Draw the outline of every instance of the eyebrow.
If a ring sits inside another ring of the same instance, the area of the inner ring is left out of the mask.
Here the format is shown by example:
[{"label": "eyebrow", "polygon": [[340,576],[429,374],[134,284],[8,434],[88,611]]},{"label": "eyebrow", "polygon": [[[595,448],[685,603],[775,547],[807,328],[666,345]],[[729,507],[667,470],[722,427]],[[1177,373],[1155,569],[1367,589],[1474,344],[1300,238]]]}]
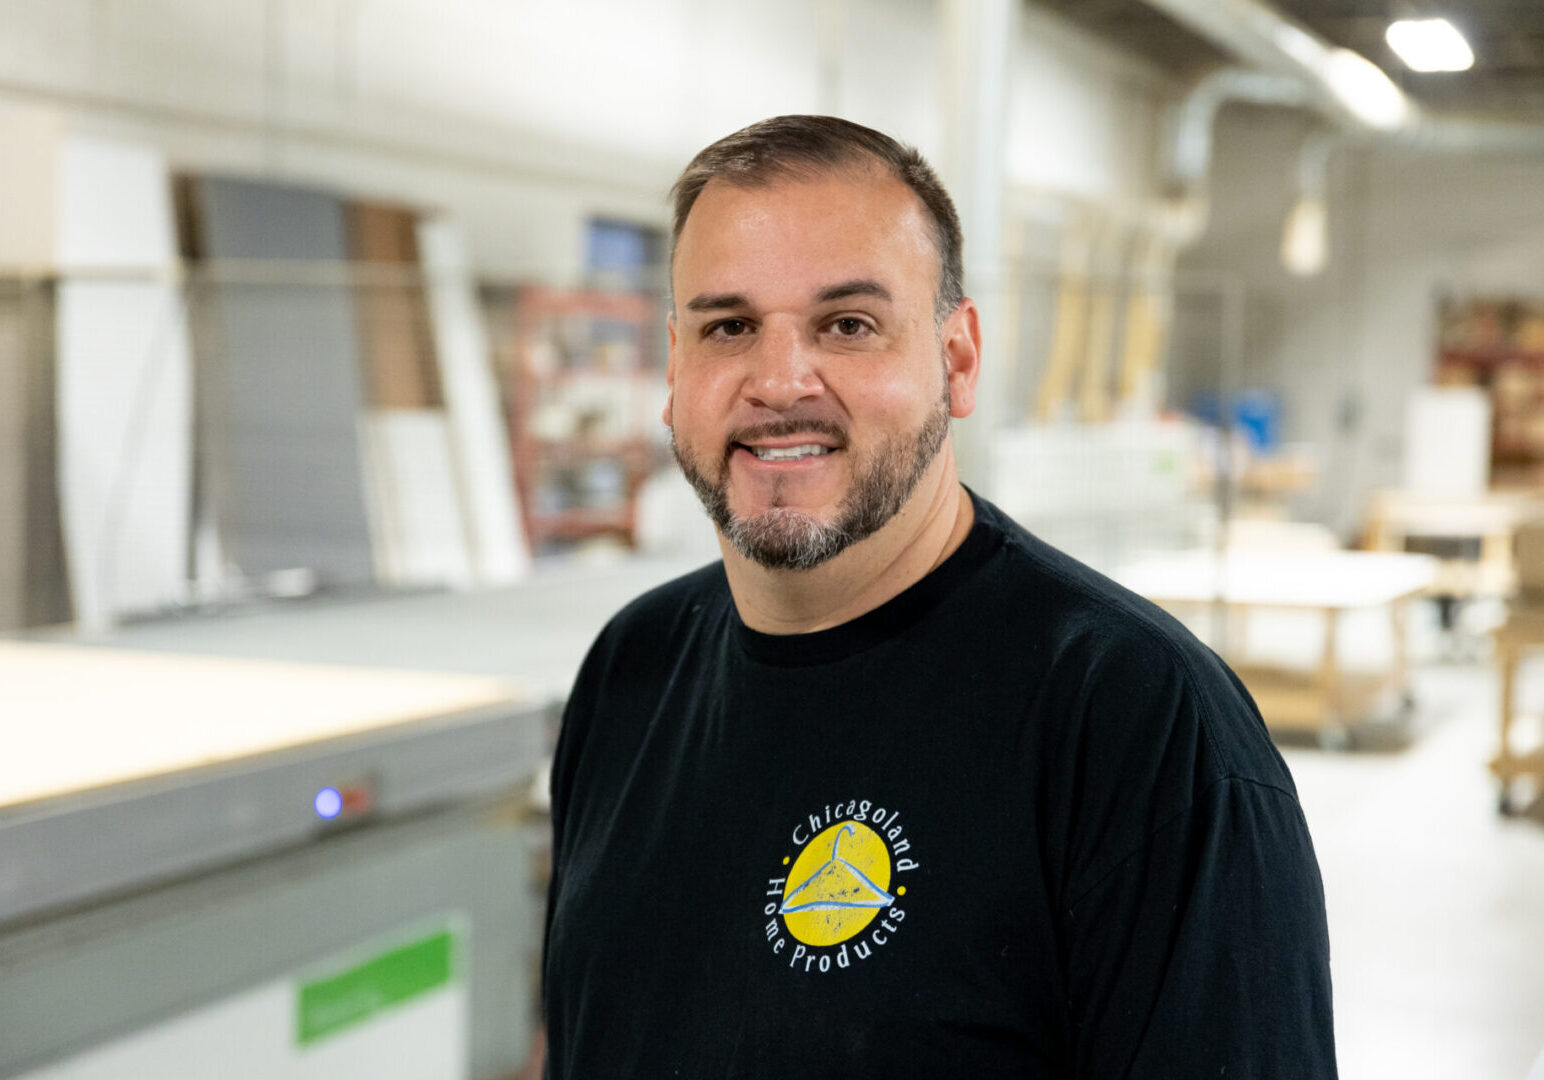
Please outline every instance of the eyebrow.
[{"label": "eyebrow", "polygon": [[693,298],[685,305],[688,310],[696,312],[703,312],[726,309],[743,308],[750,307],[747,299],[741,294],[726,293],[722,294],[701,294]]},{"label": "eyebrow", "polygon": [[889,302],[893,299],[889,291],[878,282],[871,279],[855,279],[826,287],[816,294],[815,300],[822,303],[857,296],[868,296]]},{"label": "eyebrow", "polygon": [[[871,279],[855,279],[825,287],[816,293],[814,302],[823,303],[858,296],[868,296],[889,302],[893,300],[891,293],[880,283]],[[703,312],[750,307],[749,301],[743,294],[733,293],[701,294],[686,302],[685,309],[695,312]]]}]

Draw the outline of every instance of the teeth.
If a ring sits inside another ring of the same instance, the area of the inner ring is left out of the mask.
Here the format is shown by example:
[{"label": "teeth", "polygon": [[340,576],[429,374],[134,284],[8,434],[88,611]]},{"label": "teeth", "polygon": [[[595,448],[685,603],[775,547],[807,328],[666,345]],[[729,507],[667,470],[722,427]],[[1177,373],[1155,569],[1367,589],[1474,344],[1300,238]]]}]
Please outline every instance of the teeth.
[{"label": "teeth", "polygon": [[815,444],[808,444],[785,448],[751,447],[752,452],[761,460],[795,460],[803,457],[821,455],[829,453],[831,448]]}]

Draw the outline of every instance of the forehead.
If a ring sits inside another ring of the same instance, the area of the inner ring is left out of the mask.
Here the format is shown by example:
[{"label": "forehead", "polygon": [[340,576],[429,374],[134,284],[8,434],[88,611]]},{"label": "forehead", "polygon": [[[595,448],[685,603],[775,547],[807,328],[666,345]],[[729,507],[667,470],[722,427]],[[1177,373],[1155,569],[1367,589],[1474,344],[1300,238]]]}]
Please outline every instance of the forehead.
[{"label": "forehead", "polygon": [[931,294],[938,272],[939,258],[923,203],[904,182],[882,174],[865,172],[812,178],[778,178],[764,185],[743,186],[716,179],[706,185],[688,215],[677,245],[672,271],[677,298],[704,290],[745,292],[753,296],[785,285],[795,288],[861,278],[890,281],[903,292],[915,289]]}]

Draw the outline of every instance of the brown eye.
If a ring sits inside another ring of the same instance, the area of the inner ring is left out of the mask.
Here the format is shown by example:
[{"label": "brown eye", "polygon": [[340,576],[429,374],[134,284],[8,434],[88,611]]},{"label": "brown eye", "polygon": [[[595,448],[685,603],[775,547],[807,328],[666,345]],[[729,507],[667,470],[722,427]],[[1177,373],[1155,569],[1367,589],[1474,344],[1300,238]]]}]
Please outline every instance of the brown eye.
[{"label": "brown eye", "polygon": [[868,333],[871,328],[861,319],[854,317],[841,317],[830,323],[831,327],[838,336],[852,338],[860,337]]},{"label": "brown eye", "polygon": [[749,331],[749,326],[745,321],[736,319],[728,319],[715,323],[708,327],[707,332],[708,336],[715,336],[731,338],[741,336]]}]

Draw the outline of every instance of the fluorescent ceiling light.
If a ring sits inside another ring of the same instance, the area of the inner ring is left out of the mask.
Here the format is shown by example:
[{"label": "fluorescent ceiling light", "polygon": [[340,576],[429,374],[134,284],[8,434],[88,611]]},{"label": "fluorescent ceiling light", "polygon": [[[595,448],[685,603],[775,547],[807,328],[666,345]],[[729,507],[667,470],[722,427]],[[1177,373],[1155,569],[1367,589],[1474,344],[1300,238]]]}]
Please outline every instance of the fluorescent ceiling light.
[{"label": "fluorescent ceiling light", "polygon": [[1408,67],[1417,72],[1455,72],[1468,70],[1474,64],[1474,56],[1469,44],[1460,33],[1445,17],[1415,20],[1400,20],[1391,24],[1386,32],[1386,39],[1389,45]]},{"label": "fluorescent ceiling light", "polygon": [[1377,65],[1351,50],[1340,48],[1332,50],[1323,69],[1323,76],[1340,103],[1361,121],[1376,129],[1391,130],[1398,128],[1409,118],[1410,106],[1404,94]]}]

